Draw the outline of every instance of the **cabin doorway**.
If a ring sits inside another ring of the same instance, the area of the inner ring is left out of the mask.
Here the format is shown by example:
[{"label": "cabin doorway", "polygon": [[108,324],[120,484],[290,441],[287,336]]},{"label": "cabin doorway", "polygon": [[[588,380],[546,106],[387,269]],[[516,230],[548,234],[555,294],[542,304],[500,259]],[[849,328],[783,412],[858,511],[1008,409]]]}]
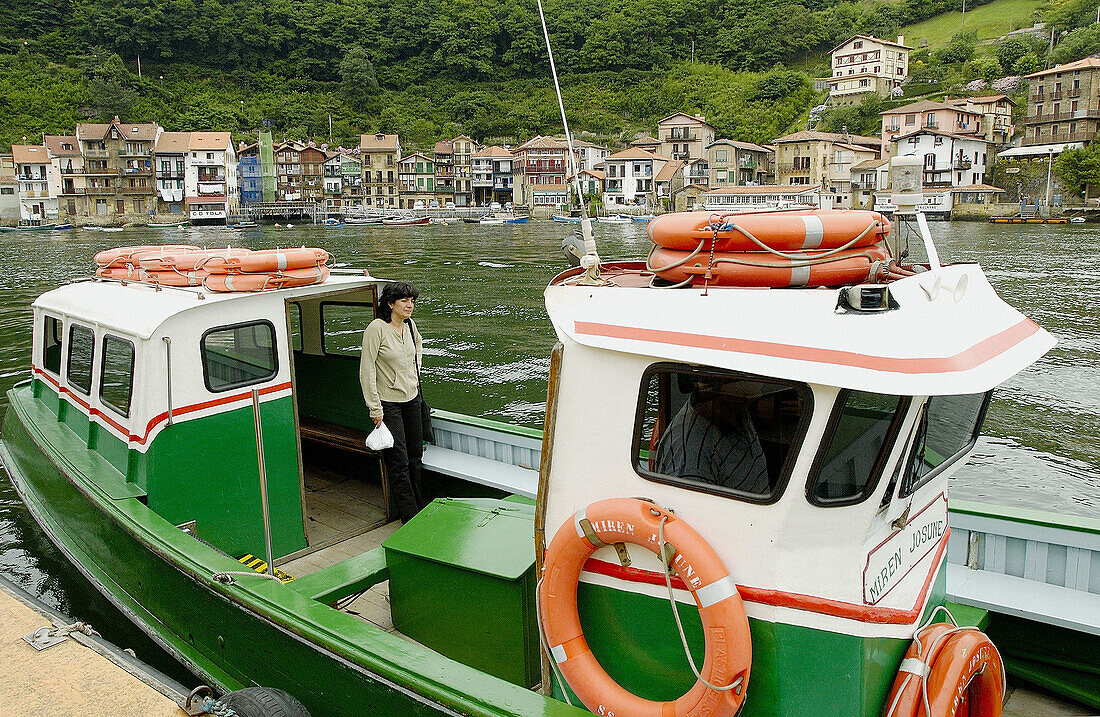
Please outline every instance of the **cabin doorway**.
[{"label": "cabin doorway", "polygon": [[366,448],[364,441],[373,425],[360,388],[359,367],[363,330],[375,318],[376,288],[372,285],[325,294],[286,299],[286,315],[292,367],[292,391],[294,398],[304,522],[309,553],[330,546],[390,522],[391,504],[382,455]]}]

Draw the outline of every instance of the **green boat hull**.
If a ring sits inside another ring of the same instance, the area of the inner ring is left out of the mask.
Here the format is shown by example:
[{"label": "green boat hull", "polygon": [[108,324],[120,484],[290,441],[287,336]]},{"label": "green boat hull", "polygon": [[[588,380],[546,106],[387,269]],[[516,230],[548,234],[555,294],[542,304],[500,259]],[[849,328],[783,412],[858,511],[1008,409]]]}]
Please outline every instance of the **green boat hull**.
[{"label": "green boat hull", "polygon": [[275,686],[290,692],[316,717],[369,713],[421,715],[457,713],[475,715],[527,714],[565,717],[585,712],[466,667],[357,618],[297,594],[262,576],[240,576],[230,585],[216,581],[213,574],[243,569],[235,560],[199,543],[151,511],[136,497],[114,498],[96,482],[72,479],[96,468],[93,452],[67,450],[67,429],[30,420],[34,409],[29,387],[19,387],[8,393],[11,405],[3,424],[2,458],[17,490],[33,516],[59,548],[111,602],[179,660],[222,692],[250,686]]}]

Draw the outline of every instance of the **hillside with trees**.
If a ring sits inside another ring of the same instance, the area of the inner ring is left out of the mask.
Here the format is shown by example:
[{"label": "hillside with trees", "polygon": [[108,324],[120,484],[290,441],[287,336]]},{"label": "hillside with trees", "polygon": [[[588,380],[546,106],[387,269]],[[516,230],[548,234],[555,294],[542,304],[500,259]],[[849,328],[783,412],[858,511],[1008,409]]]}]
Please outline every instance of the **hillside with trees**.
[{"label": "hillside with trees", "polygon": [[[480,140],[527,137],[560,130],[536,6],[528,0],[390,0],[372,3],[357,0],[16,0],[0,6],[0,145],[71,129],[77,121],[118,115],[133,121],[157,120],[170,129],[230,130],[243,137],[268,121],[278,137],[330,137],[334,143],[352,143],[361,131],[397,131],[413,145],[464,132]],[[578,131],[615,141],[652,129],[657,118],[678,110],[704,113],[723,136],[763,142],[802,122],[821,95],[811,88],[829,49],[856,32],[892,37],[901,27],[960,8],[962,0],[800,0],[548,0],[546,14],[569,109]],[[1043,62],[1045,50],[1029,45],[1008,61],[962,34],[939,49],[914,53],[914,81],[939,90],[967,77],[1021,71],[1016,60]],[[1087,26],[1083,2],[1054,0],[1048,10],[1062,36],[1054,53],[1072,54],[1100,47],[1100,31]],[[878,118],[873,100],[858,116],[827,119],[862,132]]]}]

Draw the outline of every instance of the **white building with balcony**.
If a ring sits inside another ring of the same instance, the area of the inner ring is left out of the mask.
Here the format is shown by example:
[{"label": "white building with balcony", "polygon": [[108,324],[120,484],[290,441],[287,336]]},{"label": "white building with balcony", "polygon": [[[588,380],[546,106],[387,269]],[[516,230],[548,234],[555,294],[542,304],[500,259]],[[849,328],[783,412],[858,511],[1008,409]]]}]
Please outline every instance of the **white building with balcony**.
[{"label": "white building with balcony", "polygon": [[17,183],[19,202],[20,222],[30,224],[40,224],[58,219],[59,214],[57,196],[50,188],[54,183],[53,168],[46,146],[12,145],[12,153]]},{"label": "white building with balcony", "polygon": [[574,148],[579,158],[579,171],[591,170],[595,170],[597,166],[602,164],[611,153],[611,151],[608,147],[599,145],[583,140],[574,139]]},{"label": "white building with balcony", "polygon": [[632,204],[637,205],[654,204],[656,199],[655,190],[655,182],[659,172],[672,160],[637,148],[629,148],[608,156],[604,163],[605,178],[603,200],[605,207],[612,208],[616,205]]},{"label": "white building with balcony", "polygon": [[327,158],[323,164],[323,192],[326,206],[329,211],[342,211],[344,206],[343,195],[343,174],[342,170],[343,160],[343,154],[339,152],[326,152]]},{"label": "white building with balcony", "polygon": [[835,106],[860,104],[865,94],[874,92],[880,96],[888,96],[907,79],[910,48],[903,44],[904,38],[899,36],[896,43],[865,35],[856,35],[834,48],[831,54],[831,76],[827,80],[830,87],[829,104]]},{"label": "white building with balcony", "polygon": [[474,153],[471,158],[471,181],[474,206],[486,206],[495,201],[502,203],[512,201],[513,189],[513,154],[502,146],[488,146]]},{"label": "white building with balcony", "polygon": [[945,188],[984,184],[987,165],[987,153],[990,143],[983,138],[970,135],[963,135],[926,128],[921,128],[907,135],[900,136],[892,140],[891,156],[915,156],[921,158],[923,167],[922,181],[925,188]]},{"label": "white building with balcony", "polygon": [[193,222],[212,223],[224,223],[230,214],[235,214],[239,208],[238,162],[229,132],[190,132],[186,161],[185,196],[189,217]]},{"label": "white building with balcony", "polygon": [[182,219],[185,209],[184,197],[187,162],[191,132],[168,132],[160,133],[153,151],[153,164],[155,175],[155,182],[157,214],[168,215],[169,219]]}]

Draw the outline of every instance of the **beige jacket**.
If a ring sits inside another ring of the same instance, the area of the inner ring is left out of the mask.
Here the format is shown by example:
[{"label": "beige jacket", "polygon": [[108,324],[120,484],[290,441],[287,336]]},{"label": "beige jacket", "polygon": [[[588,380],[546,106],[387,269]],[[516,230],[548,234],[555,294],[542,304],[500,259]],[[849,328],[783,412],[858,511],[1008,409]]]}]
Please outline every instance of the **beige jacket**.
[{"label": "beige jacket", "polygon": [[414,399],[418,393],[418,369],[422,364],[422,349],[415,324],[411,319],[405,323],[401,336],[384,319],[376,318],[369,325],[364,333],[360,369],[360,380],[365,402],[372,418],[381,418],[383,414],[381,402],[405,402]]}]

